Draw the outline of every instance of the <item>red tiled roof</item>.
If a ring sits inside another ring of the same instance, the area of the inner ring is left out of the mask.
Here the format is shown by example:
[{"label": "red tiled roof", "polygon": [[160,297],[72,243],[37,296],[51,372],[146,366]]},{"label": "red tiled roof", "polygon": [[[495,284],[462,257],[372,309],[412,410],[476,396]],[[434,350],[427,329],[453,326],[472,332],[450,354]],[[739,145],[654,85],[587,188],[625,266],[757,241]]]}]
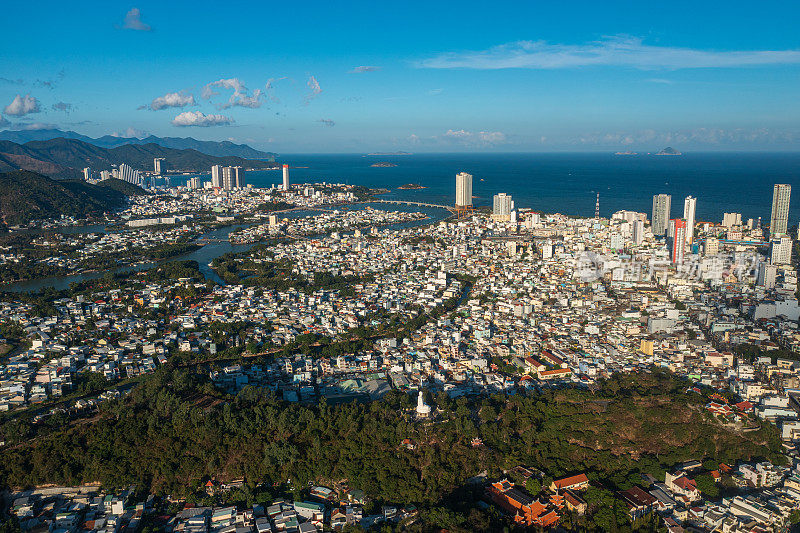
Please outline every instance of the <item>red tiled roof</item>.
[{"label": "red tiled roof", "polygon": [[557,489],[562,489],[585,483],[588,483],[589,480],[585,474],[579,474],[577,475],[553,481]]}]

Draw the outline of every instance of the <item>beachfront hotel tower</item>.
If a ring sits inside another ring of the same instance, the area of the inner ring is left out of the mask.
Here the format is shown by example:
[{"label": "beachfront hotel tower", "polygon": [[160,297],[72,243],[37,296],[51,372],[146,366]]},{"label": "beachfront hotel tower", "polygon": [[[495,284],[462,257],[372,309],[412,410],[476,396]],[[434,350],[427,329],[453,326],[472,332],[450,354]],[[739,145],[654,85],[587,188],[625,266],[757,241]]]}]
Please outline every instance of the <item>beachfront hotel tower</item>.
[{"label": "beachfront hotel tower", "polygon": [[465,172],[462,172],[456,175],[456,192],[455,207],[472,207],[472,182],[473,176]]}]

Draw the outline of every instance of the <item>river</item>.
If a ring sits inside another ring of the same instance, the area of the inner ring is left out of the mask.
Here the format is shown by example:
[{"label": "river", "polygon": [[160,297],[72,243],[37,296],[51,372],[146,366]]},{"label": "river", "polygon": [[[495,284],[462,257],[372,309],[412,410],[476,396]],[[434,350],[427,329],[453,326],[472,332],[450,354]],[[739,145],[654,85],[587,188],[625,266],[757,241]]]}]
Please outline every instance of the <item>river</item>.
[{"label": "river", "polygon": [[[194,252],[164,260],[163,262],[191,260],[198,262],[200,271],[206,279],[219,284],[225,283],[208,265],[216,258],[230,252],[238,253],[250,249],[255,243],[234,245],[227,241],[229,234],[238,229],[249,226],[249,224],[236,224],[212,230],[200,236],[197,241],[212,240]],[[47,288],[61,290],[68,289],[71,284],[87,280],[97,279],[104,276],[108,271],[100,271],[42,278],[17,282],[0,286],[0,291],[13,292],[37,292]],[[362,203],[334,207],[334,209],[345,210],[362,209],[368,206],[378,209],[396,211],[422,212],[428,215],[428,219],[398,223],[380,227],[379,229],[397,230],[436,223],[450,216],[450,212],[443,209],[413,206],[393,205],[389,206],[379,203]],[[53,231],[64,233],[99,232],[105,230],[104,226],[95,225],[80,227],[65,227]],[[311,216],[320,212],[314,208],[278,213],[279,217],[292,219]],[[118,273],[146,270],[159,263],[147,262],[136,265],[121,267],[110,272]],[[370,231],[369,226],[361,230]],[[342,232],[346,234],[353,232]]]}]

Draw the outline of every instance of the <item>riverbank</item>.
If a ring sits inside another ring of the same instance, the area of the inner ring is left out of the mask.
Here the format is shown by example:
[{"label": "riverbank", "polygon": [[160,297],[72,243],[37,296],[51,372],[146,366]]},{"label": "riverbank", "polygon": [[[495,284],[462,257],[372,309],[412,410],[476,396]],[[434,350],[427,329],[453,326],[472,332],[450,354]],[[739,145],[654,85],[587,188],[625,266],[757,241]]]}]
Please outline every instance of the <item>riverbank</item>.
[{"label": "riverbank", "polygon": [[[71,284],[98,279],[109,273],[124,273],[147,270],[169,261],[196,261],[205,279],[221,285],[226,283],[208,266],[214,259],[227,253],[245,251],[256,244],[255,242],[236,244],[230,242],[230,234],[239,229],[252,226],[254,222],[233,224],[212,230],[202,234],[192,242],[200,246],[192,252],[163,259],[94,272],[85,272],[62,276],[51,276],[0,285],[0,292],[16,293],[29,292],[39,292],[46,289],[64,290],[69,288]],[[390,211],[419,211],[428,215],[423,219],[387,224],[382,229],[401,229],[426,225],[448,219],[453,215],[444,209],[382,204],[375,202],[355,202],[346,204],[339,204],[322,208],[310,208],[300,207],[279,212],[294,217],[311,216],[311,213],[320,211],[362,209],[370,205],[374,208]],[[352,229],[341,233],[346,235],[356,230]],[[372,226],[366,226],[360,230],[367,229]]]}]

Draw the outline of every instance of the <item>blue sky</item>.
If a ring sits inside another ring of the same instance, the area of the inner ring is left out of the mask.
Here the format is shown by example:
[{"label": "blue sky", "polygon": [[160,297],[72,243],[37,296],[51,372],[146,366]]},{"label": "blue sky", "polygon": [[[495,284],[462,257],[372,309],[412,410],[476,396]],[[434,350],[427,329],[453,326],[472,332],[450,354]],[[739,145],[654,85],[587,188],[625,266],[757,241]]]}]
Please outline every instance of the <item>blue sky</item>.
[{"label": "blue sky", "polygon": [[647,2],[315,2],[84,2],[79,5],[60,2],[14,2],[4,8],[6,24],[0,38],[0,127],[15,129],[54,126],[93,136],[108,134],[177,136],[240,142],[276,152],[453,151],[548,151],[657,150],[669,144],[681,150],[798,150],[800,146],[800,34],[795,30],[800,11],[799,2],[671,2],[655,9]]}]

